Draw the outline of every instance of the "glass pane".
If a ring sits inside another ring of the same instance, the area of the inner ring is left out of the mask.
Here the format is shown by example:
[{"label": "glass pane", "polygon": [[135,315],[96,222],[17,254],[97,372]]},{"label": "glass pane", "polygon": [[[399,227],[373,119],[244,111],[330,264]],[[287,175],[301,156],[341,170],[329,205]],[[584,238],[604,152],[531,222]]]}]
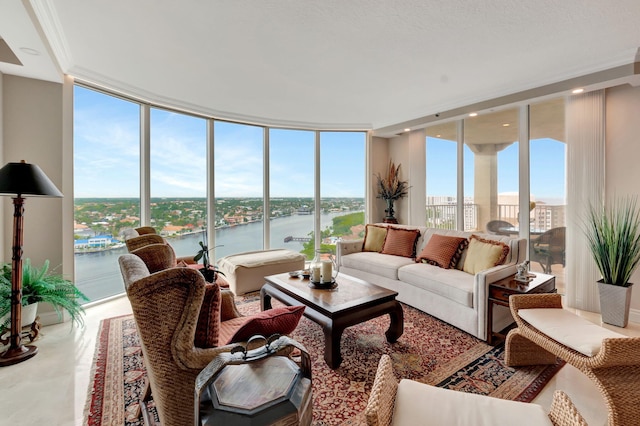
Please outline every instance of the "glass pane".
[{"label": "glass pane", "polygon": [[263,127],[216,121],[214,125],[214,182],[216,214],[215,213],[216,243],[218,247],[212,255],[212,259],[236,253],[263,249],[263,169]]},{"label": "glass pane", "polygon": [[457,225],[456,215],[457,211],[457,136],[456,123],[452,122],[428,127],[426,132],[426,226],[445,229],[456,229]]},{"label": "glass pane", "polygon": [[[320,215],[322,238],[321,244],[322,248],[331,249],[335,254],[335,243],[338,238],[349,239],[355,239],[364,237],[364,202],[365,180],[365,152],[366,134],[362,132],[320,132],[320,158],[321,166],[320,174],[321,210]],[[305,245],[305,253],[310,260],[314,257],[312,241]]]},{"label": "glass pane", "polygon": [[531,135],[530,148],[530,174],[531,200],[535,205],[531,212],[531,243],[530,250],[531,270],[550,273],[556,276],[556,285],[561,293],[564,288],[564,261],[565,240],[564,236],[566,200],[566,148],[564,122],[564,98],[559,98],[530,106]]},{"label": "glass pane", "polygon": [[270,248],[284,248],[299,252],[303,251],[304,243],[310,241],[313,235],[314,225],[314,160],[315,132],[277,129],[269,129],[270,211]]},{"label": "glass pane", "polygon": [[139,104],[74,85],[74,199],[75,209],[74,218],[75,284],[92,302],[124,292],[117,258],[126,252],[121,234],[122,228],[139,226],[140,206],[139,202],[140,126]]},{"label": "glass pane", "polygon": [[165,237],[175,250],[177,256],[195,256],[199,247],[198,243],[203,237],[203,229],[206,225],[206,121],[200,118],[159,109],[151,109],[150,120],[150,176],[151,198],[151,223],[161,235]]},{"label": "glass pane", "polygon": [[517,234],[519,225],[517,221],[518,213],[518,191],[519,187],[518,156],[518,109],[510,109],[471,117],[464,119],[465,151],[465,164],[473,160],[473,202],[476,206],[477,212],[477,228],[482,231],[494,233]]}]

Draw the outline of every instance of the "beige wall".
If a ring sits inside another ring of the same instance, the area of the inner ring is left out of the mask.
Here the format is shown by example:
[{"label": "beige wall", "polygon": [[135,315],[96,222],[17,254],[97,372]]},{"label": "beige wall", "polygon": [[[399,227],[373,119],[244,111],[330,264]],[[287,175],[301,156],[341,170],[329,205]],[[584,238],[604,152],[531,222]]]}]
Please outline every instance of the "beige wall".
[{"label": "beige wall", "polygon": [[[64,126],[63,85],[37,80],[7,75],[2,75],[2,150],[3,163],[24,160],[38,165],[64,194],[66,198],[25,197],[23,258],[30,258],[34,264],[41,265],[44,260],[49,259],[51,268],[59,267],[58,271],[72,279],[73,259],[68,257],[68,253],[73,254],[73,246],[66,247],[73,228],[68,229],[72,214],[73,199],[68,190],[70,179],[63,185],[63,179],[65,168],[72,159],[71,152],[66,152],[63,156],[64,138],[63,129],[70,127],[72,122]],[[10,261],[11,257],[13,217],[13,205],[10,197],[2,197],[4,216],[2,231],[3,252],[2,261]],[[40,314],[44,323],[54,322],[57,318],[47,307],[40,307]],[[71,217],[63,218],[63,204],[72,207],[66,210],[67,215],[71,212]]]},{"label": "beige wall", "polygon": [[[633,87],[626,85],[606,90],[606,119],[605,190],[608,196],[616,195],[623,196],[628,194],[640,197],[640,169],[638,165],[640,157],[640,99],[640,87]],[[636,284],[632,293],[631,310],[632,308],[631,321],[640,322],[640,268],[632,275],[632,282]]]}]

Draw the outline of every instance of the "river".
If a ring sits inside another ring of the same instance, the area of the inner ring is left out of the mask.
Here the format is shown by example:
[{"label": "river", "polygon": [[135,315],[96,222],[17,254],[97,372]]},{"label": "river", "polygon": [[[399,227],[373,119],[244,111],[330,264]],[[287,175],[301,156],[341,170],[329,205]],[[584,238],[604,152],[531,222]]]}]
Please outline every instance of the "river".
[{"label": "river", "polygon": [[[118,257],[127,252],[126,246],[122,248],[91,253],[75,254],[75,284],[91,301],[95,301],[124,292],[124,286],[121,276],[118,263]],[[262,249],[263,233],[263,222],[259,221],[238,226],[216,229],[215,245],[222,245],[211,252],[212,260],[231,254],[247,251]],[[313,228],[314,215],[296,215],[288,217],[276,218],[270,221],[271,227],[271,248],[285,248],[295,251],[301,251],[304,243],[296,241],[284,242],[285,237],[289,236],[298,237],[308,237]],[[202,240],[202,232],[175,238],[167,239],[179,256],[195,255],[199,248],[198,242]],[[321,229],[331,226],[333,217],[346,214],[341,212],[321,214]]]}]

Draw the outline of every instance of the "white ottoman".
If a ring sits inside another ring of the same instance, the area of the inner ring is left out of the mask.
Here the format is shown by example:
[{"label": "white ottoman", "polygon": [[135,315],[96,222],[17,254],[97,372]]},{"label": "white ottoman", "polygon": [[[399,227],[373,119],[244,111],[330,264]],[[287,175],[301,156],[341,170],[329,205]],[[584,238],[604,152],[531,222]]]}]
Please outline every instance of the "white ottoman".
[{"label": "white ottoman", "polygon": [[217,263],[219,268],[224,274],[225,279],[229,282],[229,287],[235,295],[241,295],[246,293],[260,290],[265,281],[264,277],[270,275],[291,271],[303,269],[306,259],[304,255],[290,250],[282,249],[266,250],[240,253],[222,257]]}]

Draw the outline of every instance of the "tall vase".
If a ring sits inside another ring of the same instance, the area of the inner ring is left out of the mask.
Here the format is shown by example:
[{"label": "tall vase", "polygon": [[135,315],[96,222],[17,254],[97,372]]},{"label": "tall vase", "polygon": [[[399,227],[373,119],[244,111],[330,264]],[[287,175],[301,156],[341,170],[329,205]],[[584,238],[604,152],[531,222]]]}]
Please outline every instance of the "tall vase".
[{"label": "tall vase", "polygon": [[384,219],[384,223],[390,223],[397,224],[398,222],[396,218],[394,216],[394,200],[392,199],[385,199],[386,205],[387,203],[387,207],[385,210],[386,215]]},{"label": "tall vase", "polygon": [[599,280],[598,283],[602,321],[605,323],[620,327],[626,327],[628,322],[630,307],[632,284],[626,287],[609,284],[607,284]]}]

